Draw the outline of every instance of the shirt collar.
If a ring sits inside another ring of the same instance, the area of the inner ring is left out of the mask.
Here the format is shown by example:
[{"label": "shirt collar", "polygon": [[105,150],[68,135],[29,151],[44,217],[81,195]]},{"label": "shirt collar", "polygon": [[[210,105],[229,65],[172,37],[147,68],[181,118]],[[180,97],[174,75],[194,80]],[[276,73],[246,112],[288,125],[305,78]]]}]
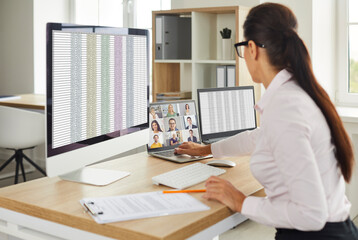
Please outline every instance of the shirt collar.
[{"label": "shirt collar", "polygon": [[291,79],[293,75],[288,71],[285,69],[283,69],[277,74],[269,85],[265,92],[259,101],[255,106],[255,109],[261,113],[262,114],[266,106],[270,101],[270,100],[275,94],[275,93],[280,86]]}]

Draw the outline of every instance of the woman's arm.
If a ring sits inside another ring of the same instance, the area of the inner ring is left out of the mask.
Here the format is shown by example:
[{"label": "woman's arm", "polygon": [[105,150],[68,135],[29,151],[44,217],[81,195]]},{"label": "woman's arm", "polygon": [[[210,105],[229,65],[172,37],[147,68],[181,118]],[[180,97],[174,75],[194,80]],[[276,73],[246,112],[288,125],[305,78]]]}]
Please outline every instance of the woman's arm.
[{"label": "woman's arm", "polygon": [[247,155],[251,154],[254,150],[256,145],[256,141],[258,136],[260,133],[260,128],[257,128],[257,129],[240,133],[233,136],[212,144],[211,149],[212,153],[214,157],[235,156],[240,156]]}]

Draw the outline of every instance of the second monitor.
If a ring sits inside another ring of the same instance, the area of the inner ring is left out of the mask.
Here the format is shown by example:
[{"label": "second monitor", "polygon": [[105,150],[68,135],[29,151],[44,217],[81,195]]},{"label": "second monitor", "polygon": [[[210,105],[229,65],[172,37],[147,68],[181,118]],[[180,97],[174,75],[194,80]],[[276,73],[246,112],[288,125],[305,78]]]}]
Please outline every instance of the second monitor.
[{"label": "second monitor", "polygon": [[254,107],[255,103],[254,86],[246,86],[244,87],[214,88],[204,89],[198,89],[198,102],[200,126],[202,141],[205,143],[211,143],[247,130],[251,130],[257,128],[256,119],[256,115]]}]

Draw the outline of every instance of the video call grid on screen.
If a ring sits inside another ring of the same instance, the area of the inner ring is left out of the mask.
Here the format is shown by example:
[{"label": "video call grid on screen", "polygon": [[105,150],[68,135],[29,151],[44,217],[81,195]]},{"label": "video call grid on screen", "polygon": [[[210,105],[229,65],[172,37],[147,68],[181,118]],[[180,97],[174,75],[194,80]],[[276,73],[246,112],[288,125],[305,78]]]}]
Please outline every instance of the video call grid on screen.
[{"label": "video call grid on screen", "polygon": [[[134,35],[121,35],[94,33],[84,33],[60,31],[53,31],[53,140],[53,147],[55,148],[124,129],[143,124],[147,122],[147,67],[147,41],[146,36]],[[135,106],[130,108],[126,106]]]},{"label": "video call grid on screen", "polygon": [[175,145],[190,141],[195,142],[201,142],[198,125],[198,120],[194,101],[185,101],[181,102],[176,102],[154,103],[150,105],[149,114],[149,136],[148,149],[154,149],[173,148]]},{"label": "video call grid on screen", "polygon": [[254,87],[234,87],[232,88],[202,89],[198,90],[199,109],[201,125],[202,136],[209,134],[222,133],[256,128],[256,118],[254,106],[255,105],[254,98]]}]

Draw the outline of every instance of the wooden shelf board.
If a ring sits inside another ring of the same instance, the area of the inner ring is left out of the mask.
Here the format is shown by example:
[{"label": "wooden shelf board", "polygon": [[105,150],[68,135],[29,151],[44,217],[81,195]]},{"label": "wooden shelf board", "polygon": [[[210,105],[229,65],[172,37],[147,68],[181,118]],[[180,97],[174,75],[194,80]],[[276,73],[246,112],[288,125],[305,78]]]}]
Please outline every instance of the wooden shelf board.
[{"label": "wooden shelf board", "polygon": [[181,9],[177,9],[158,11],[153,11],[153,14],[157,15],[158,14],[180,14],[187,15],[189,12],[189,14],[192,12],[204,12],[216,14],[221,14],[234,13],[238,10],[239,6],[230,6],[226,7],[217,7],[199,8],[195,8]]},{"label": "wooden shelf board", "polygon": [[192,60],[188,60],[174,59],[166,59],[164,60],[154,60],[155,63],[192,63]]},{"label": "wooden shelf board", "polygon": [[194,63],[207,64],[226,64],[235,65],[236,63],[236,61],[234,60],[197,60],[195,61],[194,62]]}]

